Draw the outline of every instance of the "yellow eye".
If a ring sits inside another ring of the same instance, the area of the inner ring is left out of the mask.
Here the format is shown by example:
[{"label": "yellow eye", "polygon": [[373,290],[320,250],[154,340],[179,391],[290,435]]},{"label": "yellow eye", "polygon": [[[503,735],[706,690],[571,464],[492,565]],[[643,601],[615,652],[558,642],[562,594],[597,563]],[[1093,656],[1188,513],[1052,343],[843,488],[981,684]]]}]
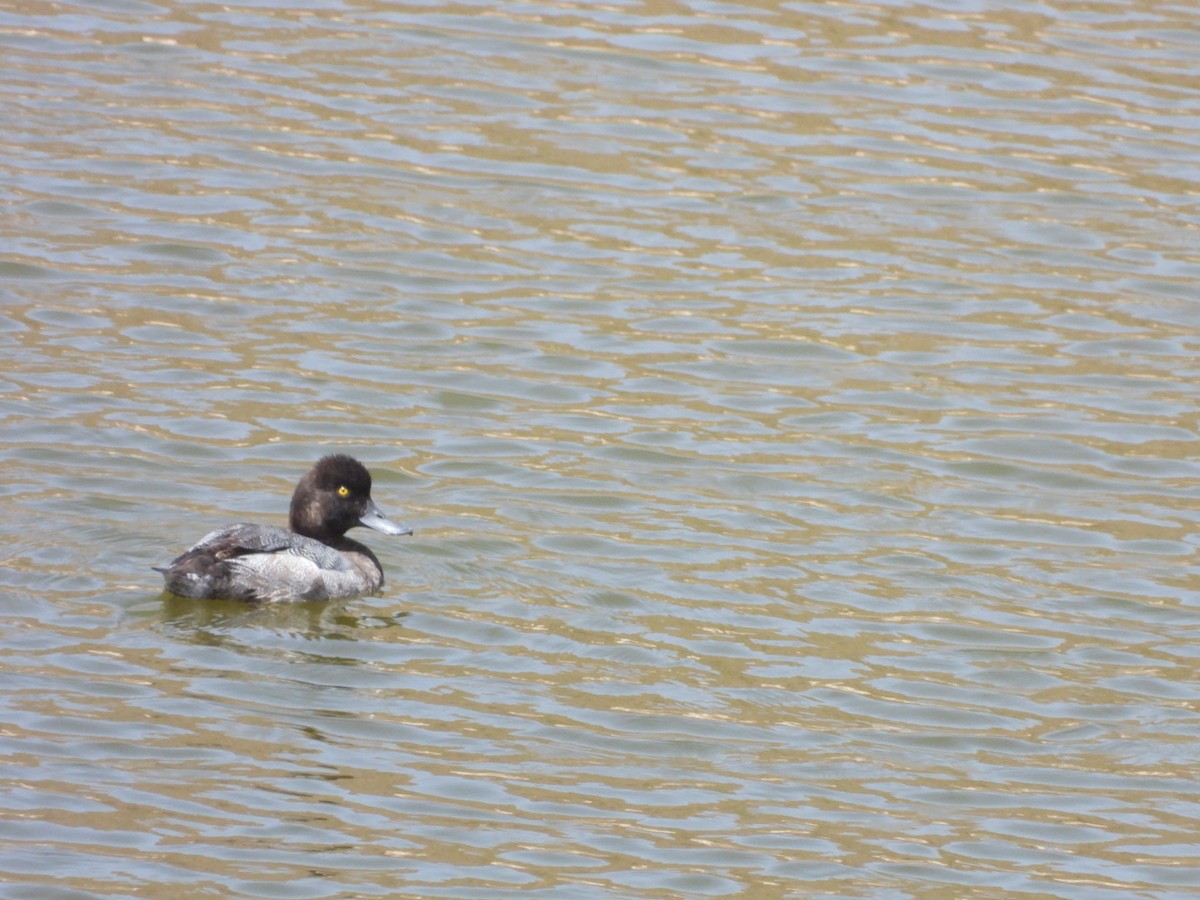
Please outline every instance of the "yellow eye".
[{"label": "yellow eye", "polygon": [[340,497],[345,497],[349,495],[351,491],[347,487],[343,485],[338,487],[337,492]]}]

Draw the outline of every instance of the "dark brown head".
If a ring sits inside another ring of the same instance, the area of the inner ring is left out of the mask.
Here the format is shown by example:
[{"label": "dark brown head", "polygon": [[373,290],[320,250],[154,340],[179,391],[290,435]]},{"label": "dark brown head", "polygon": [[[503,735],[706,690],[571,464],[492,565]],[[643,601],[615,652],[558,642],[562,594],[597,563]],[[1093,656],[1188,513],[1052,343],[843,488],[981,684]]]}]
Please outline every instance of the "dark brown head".
[{"label": "dark brown head", "polygon": [[349,456],[339,454],[324,457],[299,481],[292,498],[289,516],[290,527],[293,532],[328,543],[338,540],[351,528],[363,525],[387,534],[406,534],[412,531],[389,520],[375,505],[370,496],[372,481],[368,471],[361,463]]}]

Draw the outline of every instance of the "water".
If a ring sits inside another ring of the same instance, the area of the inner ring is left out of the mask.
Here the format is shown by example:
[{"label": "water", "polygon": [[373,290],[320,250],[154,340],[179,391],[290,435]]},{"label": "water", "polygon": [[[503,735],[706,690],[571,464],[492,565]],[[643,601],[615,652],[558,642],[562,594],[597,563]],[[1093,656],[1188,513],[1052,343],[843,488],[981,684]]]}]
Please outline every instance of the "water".
[{"label": "water", "polygon": [[[0,260],[0,585],[4,598],[0,882],[3,896],[491,897],[1192,897],[1198,886],[1198,700],[1196,180],[1200,53],[1190,8],[1147,3],[1022,7],[786,4],[406,5],[318,2],[297,6],[172,3],[28,4],[1,13]],[[214,526],[243,519],[280,523],[294,482],[320,454],[352,451],[372,467],[378,504],[418,530],[412,539],[367,535],[389,577],[382,595],[325,606],[252,607],[166,598],[152,570]]]}]

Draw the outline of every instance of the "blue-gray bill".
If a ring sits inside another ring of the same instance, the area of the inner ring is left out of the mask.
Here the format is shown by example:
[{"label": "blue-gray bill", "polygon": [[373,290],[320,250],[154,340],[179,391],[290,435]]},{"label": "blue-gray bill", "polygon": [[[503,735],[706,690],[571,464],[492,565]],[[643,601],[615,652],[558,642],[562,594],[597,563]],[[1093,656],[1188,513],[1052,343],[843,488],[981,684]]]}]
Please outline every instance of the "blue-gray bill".
[{"label": "blue-gray bill", "polygon": [[413,535],[413,530],[409,527],[397,523],[388,518],[372,501],[368,501],[367,507],[359,520],[360,524],[388,535]]}]

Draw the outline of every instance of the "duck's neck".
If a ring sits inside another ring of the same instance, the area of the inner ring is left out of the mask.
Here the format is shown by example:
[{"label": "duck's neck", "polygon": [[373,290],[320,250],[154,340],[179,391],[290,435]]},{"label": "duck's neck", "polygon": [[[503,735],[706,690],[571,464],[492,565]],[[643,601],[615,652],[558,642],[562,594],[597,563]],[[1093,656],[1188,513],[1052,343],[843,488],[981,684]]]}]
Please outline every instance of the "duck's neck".
[{"label": "duck's neck", "polygon": [[357,569],[361,572],[373,591],[382,586],[384,579],[382,567],[372,550],[364,544],[342,535],[329,545],[346,556]]}]

